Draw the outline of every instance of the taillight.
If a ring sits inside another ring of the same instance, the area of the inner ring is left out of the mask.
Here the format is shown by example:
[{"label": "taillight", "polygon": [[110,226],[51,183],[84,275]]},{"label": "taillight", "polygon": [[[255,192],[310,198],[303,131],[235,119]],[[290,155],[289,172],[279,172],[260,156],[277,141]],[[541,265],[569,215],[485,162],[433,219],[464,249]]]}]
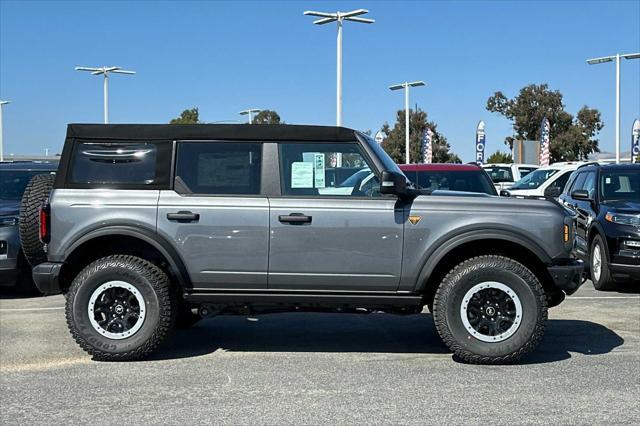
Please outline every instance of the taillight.
[{"label": "taillight", "polygon": [[39,237],[42,243],[48,244],[50,240],[50,205],[47,203],[40,208],[39,213]]}]

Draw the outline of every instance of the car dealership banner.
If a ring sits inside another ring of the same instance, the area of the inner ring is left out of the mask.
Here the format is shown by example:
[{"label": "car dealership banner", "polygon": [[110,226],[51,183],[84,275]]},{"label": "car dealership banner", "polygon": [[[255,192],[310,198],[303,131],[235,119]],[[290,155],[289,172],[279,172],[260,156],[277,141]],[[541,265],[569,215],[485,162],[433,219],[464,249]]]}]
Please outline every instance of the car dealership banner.
[{"label": "car dealership banner", "polygon": [[485,139],[485,124],[482,120],[478,124],[476,134],[476,143],[475,141],[476,149],[476,163],[480,164],[484,163]]},{"label": "car dealership banner", "polygon": [[542,122],[541,126],[540,153],[540,158],[539,162],[541,167],[550,165],[550,125],[549,120],[545,117]]},{"label": "car dealership banner", "polygon": [[632,131],[631,159],[632,163],[636,163],[639,155],[640,155],[640,119],[635,119],[633,124]]},{"label": "car dealership banner", "polygon": [[423,131],[421,142],[421,151],[422,159],[423,163],[428,163],[426,164],[432,163],[433,149],[432,150],[433,131],[428,128]]}]

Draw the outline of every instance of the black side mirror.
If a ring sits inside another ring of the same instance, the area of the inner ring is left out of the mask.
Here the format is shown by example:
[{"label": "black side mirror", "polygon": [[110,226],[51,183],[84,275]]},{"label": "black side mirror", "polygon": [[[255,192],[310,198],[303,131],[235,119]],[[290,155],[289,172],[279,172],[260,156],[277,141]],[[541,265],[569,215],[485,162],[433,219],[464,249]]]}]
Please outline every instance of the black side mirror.
[{"label": "black side mirror", "polygon": [[577,190],[575,190],[570,194],[573,199],[585,201],[592,201],[587,190],[581,189]]},{"label": "black side mirror", "polygon": [[511,194],[508,190],[504,189],[502,190],[500,190],[499,195],[502,197],[510,197],[511,195]]},{"label": "black side mirror", "polygon": [[383,171],[381,176],[380,191],[381,194],[391,194],[399,196],[403,196],[407,195],[407,179],[403,174],[395,172],[389,171]]},{"label": "black side mirror", "polygon": [[544,194],[547,197],[556,198],[560,196],[562,192],[561,188],[557,186],[550,186],[545,189]]}]

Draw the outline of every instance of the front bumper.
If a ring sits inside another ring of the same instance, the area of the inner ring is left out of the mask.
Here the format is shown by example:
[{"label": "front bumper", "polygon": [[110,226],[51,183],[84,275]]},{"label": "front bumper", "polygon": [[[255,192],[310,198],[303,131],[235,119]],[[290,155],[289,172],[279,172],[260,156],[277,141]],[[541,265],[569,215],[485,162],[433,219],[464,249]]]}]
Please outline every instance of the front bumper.
[{"label": "front bumper", "polygon": [[551,266],[547,268],[556,286],[562,290],[568,295],[574,294],[581,285],[582,285],[583,281],[584,263],[580,260],[573,260],[565,264]]},{"label": "front bumper", "polygon": [[63,264],[61,263],[45,262],[34,267],[32,271],[32,276],[36,286],[41,293],[48,295],[57,294],[61,292],[59,280],[60,271]]}]

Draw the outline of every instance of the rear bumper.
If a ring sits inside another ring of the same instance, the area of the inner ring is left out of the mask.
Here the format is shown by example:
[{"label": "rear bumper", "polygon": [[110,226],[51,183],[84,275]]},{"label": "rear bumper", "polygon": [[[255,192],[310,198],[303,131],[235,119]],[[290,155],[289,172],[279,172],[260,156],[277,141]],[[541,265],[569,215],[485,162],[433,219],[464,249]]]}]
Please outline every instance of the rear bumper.
[{"label": "rear bumper", "polygon": [[61,263],[45,262],[34,267],[32,271],[32,276],[36,286],[41,293],[48,295],[57,294],[61,292],[59,280],[60,271],[63,264]]},{"label": "rear bumper", "polygon": [[579,260],[573,260],[568,263],[561,265],[555,265],[547,268],[556,286],[562,290],[568,295],[572,294],[582,285],[583,281],[584,263]]}]

